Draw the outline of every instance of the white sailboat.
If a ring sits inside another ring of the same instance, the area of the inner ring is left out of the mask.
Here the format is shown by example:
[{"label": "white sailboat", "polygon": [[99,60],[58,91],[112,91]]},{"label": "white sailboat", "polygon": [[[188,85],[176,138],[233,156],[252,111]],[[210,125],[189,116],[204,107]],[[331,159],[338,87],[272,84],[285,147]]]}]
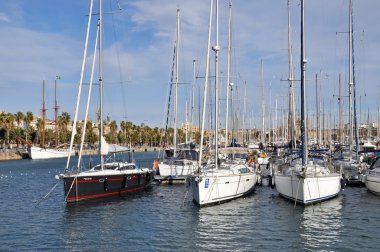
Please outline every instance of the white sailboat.
[{"label": "white sailboat", "polygon": [[[205,81],[203,103],[202,125],[201,136],[199,162],[199,173],[190,177],[190,184],[193,194],[193,202],[201,207],[204,206],[219,203],[240,197],[253,191],[256,183],[256,175],[252,169],[243,163],[242,164],[232,161],[219,164],[218,143],[218,88],[219,84],[218,67],[218,53],[220,49],[218,38],[218,0],[216,0],[216,33],[216,44],[213,48],[215,55],[215,121],[215,151],[214,161],[206,165],[202,165],[202,156],[203,148],[205,116],[207,95],[207,87],[209,75],[209,67],[211,35],[213,4],[214,0],[210,0],[210,12],[208,38]],[[231,19],[232,0],[229,3],[230,17]]]},{"label": "white sailboat", "polygon": [[304,0],[301,0],[301,84],[301,127],[302,149],[302,163],[294,161],[280,166],[283,169],[278,171],[274,174],[274,181],[277,190],[281,196],[302,204],[307,204],[324,200],[337,196],[339,194],[341,187],[340,181],[341,175],[337,173],[332,173],[326,165],[308,161],[306,111],[306,87],[305,82],[306,68],[306,64],[304,44]]},{"label": "white sailboat", "polygon": [[45,95],[45,79],[43,82],[43,96],[42,111],[43,117],[42,134],[41,145],[40,147],[32,145],[28,146],[28,153],[30,158],[33,159],[40,159],[61,158],[68,157],[69,153],[69,149],[67,148],[63,148],[60,146],[58,146],[58,127],[57,129],[58,123],[57,116],[58,110],[56,90],[57,88],[57,77],[55,81],[55,123],[56,127],[55,128],[55,146],[54,148],[45,146],[45,130],[46,118]]},{"label": "white sailboat", "polygon": [[362,182],[365,183],[366,188],[371,192],[376,194],[380,195],[380,158],[377,158],[375,162],[373,162],[369,169],[366,172],[361,178]]},{"label": "white sailboat", "polygon": [[198,153],[192,148],[192,144],[188,142],[187,133],[186,129],[186,144],[177,144],[177,140],[178,104],[178,96],[179,74],[179,55],[180,27],[180,9],[177,9],[177,13],[175,49],[175,57],[173,63],[175,66],[175,71],[171,73],[175,74],[175,76],[174,115],[174,119],[173,146],[173,150],[170,157],[163,160],[158,164],[158,174],[155,175],[155,179],[160,181],[163,180],[170,180],[175,179],[176,181],[180,181],[184,182],[187,176],[193,174],[196,169],[198,157]]}]

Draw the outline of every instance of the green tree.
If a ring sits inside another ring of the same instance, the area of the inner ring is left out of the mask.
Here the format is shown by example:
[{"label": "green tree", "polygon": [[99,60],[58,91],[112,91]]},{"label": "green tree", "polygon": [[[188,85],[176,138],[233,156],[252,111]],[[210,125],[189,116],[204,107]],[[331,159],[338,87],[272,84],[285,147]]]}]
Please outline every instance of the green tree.
[{"label": "green tree", "polygon": [[33,113],[29,111],[28,111],[25,116],[24,118],[26,125],[25,140],[27,141],[31,141],[31,132],[33,132],[34,131],[31,126],[31,122],[33,121],[34,117]]},{"label": "green tree", "polygon": [[24,114],[20,111],[18,112],[14,115],[15,117],[15,121],[17,122],[17,126],[20,127],[21,122],[23,122],[24,118]]},{"label": "green tree", "polygon": [[71,118],[68,112],[63,112],[62,113],[58,118],[59,135],[60,141],[62,143],[67,143],[69,140],[71,136],[71,134],[68,130],[68,126],[71,122]]}]

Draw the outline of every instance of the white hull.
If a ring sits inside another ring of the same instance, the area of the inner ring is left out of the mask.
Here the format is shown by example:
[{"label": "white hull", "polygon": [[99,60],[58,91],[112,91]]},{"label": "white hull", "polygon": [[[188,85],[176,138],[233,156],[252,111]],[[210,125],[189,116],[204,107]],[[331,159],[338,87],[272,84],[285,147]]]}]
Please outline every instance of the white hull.
[{"label": "white hull", "polygon": [[280,195],[291,200],[296,201],[303,204],[308,204],[314,202],[322,201],[336,196],[339,194],[341,187],[339,174],[334,174],[302,178],[294,174],[290,175],[276,174],[275,173],[274,180],[276,188]]},{"label": "white hull", "polygon": [[160,176],[166,177],[169,176],[173,177],[180,176],[185,176],[192,175],[196,169],[195,161],[194,163],[190,161],[182,161],[176,163],[170,164],[160,163],[159,166]]},{"label": "white hull", "polygon": [[369,171],[365,176],[365,184],[368,190],[372,192],[372,193],[379,194],[380,196],[380,173],[378,169],[376,170],[378,171]]},{"label": "white hull", "polygon": [[[34,147],[30,147],[28,150],[29,155],[31,159],[44,159],[57,158],[61,158],[68,157],[69,151],[69,149],[54,149],[46,148]],[[73,152],[72,155],[74,154]]]},{"label": "white hull", "polygon": [[[197,205],[202,206],[219,203],[240,197],[253,191],[256,183],[256,174],[251,171],[246,173],[242,173],[238,174],[233,172],[229,169],[220,169],[215,173],[210,172],[197,176],[192,176],[190,179],[193,195],[193,200]],[[245,167],[244,165],[240,165],[240,167]]]}]

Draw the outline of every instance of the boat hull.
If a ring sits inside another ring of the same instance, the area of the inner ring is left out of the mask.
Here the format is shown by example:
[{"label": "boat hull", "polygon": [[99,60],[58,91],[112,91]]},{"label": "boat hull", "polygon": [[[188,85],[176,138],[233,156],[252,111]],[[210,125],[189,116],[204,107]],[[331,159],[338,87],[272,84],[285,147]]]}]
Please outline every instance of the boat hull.
[{"label": "boat hull", "polygon": [[201,207],[203,206],[215,204],[220,203],[234,199],[250,193],[254,190],[256,182],[256,174],[252,173],[236,175],[235,174],[218,176],[194,176],[190,177],[190,181],[193,193],[193,199],[194,203]]},{"label": "boat hull", "polygon": [[119,196],[123,194],[141,190],[148,186],[152,182],[153,176],[153,171],[138,171],[131,173],[131,172],[115,174],[108,174],[104,173],[92,174],[64,175],[60,177],[64,181],[65,202],[75,202],[85,200],[108,197],[115,196]]},{"label": "boat hull", "polygon": [[275,174],[274,179],[276,188],[279,194],[284,197],[293,201],[303,204],[308,204],[325,200],[332,198],[338,195],[341,189],[340,178],[340,174],[333,174],[325,176],[319,176],[309,177],[303,178],[294,174],[291,175]]},{"label": "boat hull", "polygon": [[186,178],[186,176],[191,175],[193,174],[196,169],[196,167],[193,163],[189,162],[181,164],[167,164],[163,163],[159,164],[159,168],[160,176],[165,177],[181,177]]},{"label": "boat hull", "polygon": [[[69,149],[57,149],[45,148],[35,147],[31,147],[28,149],[29,157],[32,159],[43,159],[58,158],[62,158],[66,157],[67,158],[69,154]],[[73,152],[72,155],[74,154]]]},{"label": "boat hull", "polygon": [[372,171],[371,171],[366,175],[365,180],[365,184],[368,190],[373,193],[376,194],[380,195],[380,174]]}]

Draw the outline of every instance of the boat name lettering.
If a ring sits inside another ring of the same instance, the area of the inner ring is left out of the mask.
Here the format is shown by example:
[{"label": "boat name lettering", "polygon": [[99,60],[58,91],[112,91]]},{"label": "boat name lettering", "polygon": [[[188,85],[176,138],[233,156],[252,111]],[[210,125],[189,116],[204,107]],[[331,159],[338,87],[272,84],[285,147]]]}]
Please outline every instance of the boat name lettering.
[{"label": "boat name lettering", "polygon": [[208,177],[205,181],[205,188],[208,188],[209,184],[209,179]]}]

